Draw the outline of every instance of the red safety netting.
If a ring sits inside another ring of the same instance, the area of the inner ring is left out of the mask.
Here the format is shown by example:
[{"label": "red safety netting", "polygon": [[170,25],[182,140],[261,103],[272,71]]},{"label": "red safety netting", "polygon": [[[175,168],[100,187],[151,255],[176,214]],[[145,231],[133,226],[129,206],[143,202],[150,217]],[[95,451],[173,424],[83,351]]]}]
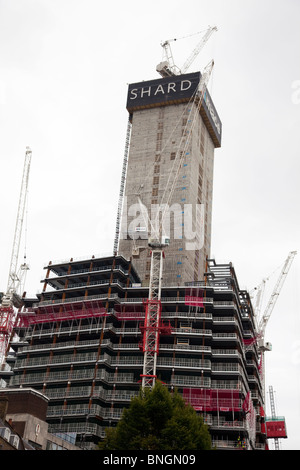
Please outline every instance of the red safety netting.
[{"label": "red safety netting", "polygon": [[185,304],[191,306],[204,307],[203,294],[203,290],[198,288],[187,288],[185,292]]},{"label": "red safety netting", "polygon": [[188,388],[183,390],[183,396],[184,400],[193,406],[195,410],[202,411],[241,411],[241,401],[239,397],[239,391],[235,389],[196,389]]},{"label": "red safety netting", "polygon": [[256,338],[255,337],[253,338],[247,339],[243,339],[243,344],[244,342],[245,346],[249,346],[255,343],[256,342]]},{"label": "red safety netting", "polygon": [[97,300],[96,302],[90,301],[85,301],[74,304],[70,303],[63,306],[52,306],[42,307],[36,310],[30,309],[25,310],[18,313],[16,326],[22,326],[27,327],[36,324],[65,321],[66,320],[71,320],[96,317],[108,315],[105,308]]},{"label": "red safety netting", "polygon": [[250,390],[247,394],[242,406],[242,408],[246,415],[246,426],[248,430],[249,434],[249,440],[253,443],[255,442],[256,430],[256,413],[251,396]]},{"label": "red safety netting", "polygon": [[118,320],[143,320],[145,317],[145,309],[144,304],[138,303],[139,304],[135,303],[134,304],[130,304],[122,305],[117,304],[114,306],[115,314]]}]

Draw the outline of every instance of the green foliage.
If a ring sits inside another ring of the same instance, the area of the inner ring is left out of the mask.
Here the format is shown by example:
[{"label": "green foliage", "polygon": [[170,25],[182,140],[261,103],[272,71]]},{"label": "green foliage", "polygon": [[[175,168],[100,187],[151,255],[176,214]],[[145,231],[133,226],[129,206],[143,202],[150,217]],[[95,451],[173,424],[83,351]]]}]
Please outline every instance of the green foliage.
[{"label": "green foliage", "polygon": [[129,408],[124,410],[122,417],[116,427],[107,429],[105,440],[99,444],[99,449],[104,450],[211,450],[211,439],[208,430],[201,417],[197,415],[195,411],[190,405],[186,405],[184,401],[177,391],[170,393],[160,382],[156,382],[155,386],[151,389],[140,390],[139,395],[131,400]]}]

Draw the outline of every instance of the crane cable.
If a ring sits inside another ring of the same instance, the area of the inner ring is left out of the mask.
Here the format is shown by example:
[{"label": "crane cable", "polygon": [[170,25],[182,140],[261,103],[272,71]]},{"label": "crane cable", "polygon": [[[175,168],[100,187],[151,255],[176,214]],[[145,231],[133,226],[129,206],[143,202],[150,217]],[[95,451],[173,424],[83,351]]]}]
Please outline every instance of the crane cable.
[{"label": "crane cable", "polygon": [[201,34],[208,31],[209,28],[206,29],[195,33],[194,33],[184,36],[177,38],[170,39],[166,41],[161,41],[161,45],[162,44],[165,42],[175,41],[188,38]]}]

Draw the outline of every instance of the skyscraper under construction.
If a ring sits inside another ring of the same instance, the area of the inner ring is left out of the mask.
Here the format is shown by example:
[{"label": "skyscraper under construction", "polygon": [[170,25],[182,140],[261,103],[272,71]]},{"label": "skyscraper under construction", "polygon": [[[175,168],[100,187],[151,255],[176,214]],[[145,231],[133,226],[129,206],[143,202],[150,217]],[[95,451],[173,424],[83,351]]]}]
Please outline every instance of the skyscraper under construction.
[{"label": "skyscraper under construction", "polygon": [[127,103],[129,115],[128,149],[123,167],[125,193],[122,198],[122,222],[118,247],[113,256],[48,263],[42,289],[37,299],[24,299],[15,324],[18,341],[12,343],[6,366],[0,373],[0,379],[7,381],[10,388],[28,387],[36,389],[49,400],[47,419],[50,433],[60,437],[64,435],[82,449],[92,449],[105,435],[107,428],[116,425],[132,398],[138,394],[144,374],[146,322],[149,290],[148,286],[151,260],[148,242],[159,213],[166,209],[162,234],[166,240],[164,267],[158,320],[154,328],[160,334],[155,346],[158,355],[156,376],[171,392],[175,387],[203,418],[209,427],[213,445],[220,449],[264,449],[266,444],[263,409],[263,391],[254,317],[249,293],[240,289],[233,265],[218,265],[210,257],[214,149],[221,146],[222,125],[208,92],[200,98],[198,93],[201,74],[196,73],[169,76],[129,85]]},{"label": "skyscraper under construction", "polygon": [[[19,314],[15,328],[20,340],[11,344],[13,350],[8,357],[7,367],[0,372],[0,378],[9,381],[9,388],[32,388],[46,396],[49,401],[47,416],[49,431],[56,436],[64,436],[83,449],[92,449],[105,435],[107,428],[117,424],[125,407],[129,406],[131,398],[139,393],[143,368],[143,330],[145,315],[145,301],[149,289],[142,286],[132,263],[119,256],[54,262],[46,265],[43,291],[34,304],[28,299]],[[233,265],[219,265],[208,259],[206,275],[203,280],[186,285],[163,288],[159,353],[157,365],[157,376],[171,392],[175,387],[203,418],[209,429],[213,444],[218,449],[264,449],[266,436],[263,412],[263,391],[254,318],[249,294],[239,288]]]},{"label": "skyscraper under construction", "polygon": [[[205,271],[205,261],[210,255],[213,182],[214,149],[221,146],[222,124],[207,90],[200,104],[197,91],[201,76],[199,72],[189,74],[166,77],[155,80],[131,84],[128,90],[127,107],[130,117],[131,133],[120,239],[118,252],[126,258],[132,258],[140,278],[147,283],[150,275],[150,259],[148,240],[155,225],[164,211],[163,230],[162,235],[171,242],[166,249],[163,274],[163,285],[177,285],[194,280],[202,279]],[[179,159],[183,162],[178,166]]]}]

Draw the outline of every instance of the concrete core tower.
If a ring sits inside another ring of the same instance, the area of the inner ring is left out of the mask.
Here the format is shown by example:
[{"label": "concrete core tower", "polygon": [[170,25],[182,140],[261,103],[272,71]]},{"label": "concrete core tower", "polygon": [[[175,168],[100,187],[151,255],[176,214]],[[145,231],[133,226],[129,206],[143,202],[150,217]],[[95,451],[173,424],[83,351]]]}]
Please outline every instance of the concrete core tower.
[{"label": "concrete core tower", "polygon": [[[132,259],[141,279],[146,283],[149,279],[150,263],[150,250],[148,246],[148,238],[151,234],[151,223],[155,225],[155,215],[166,203],[167,211],[164,220],[164,235],[171,241],[165,252],[163,279],[163,285],[178,285],[203,278],[206,260],[210,255],[213,183],[214,149],[221,146],[221,123],[207,90],[199,110],[197,89],[202,74],[196,73],[168,77],[129,85],[127,104],[127,109],[130,114],[131,133],[119,248],[119,254]],[[178,161],[184,151],[184,162],[177,174]],[[169,201],[168,191],[175,180],[175,190]]]}]

